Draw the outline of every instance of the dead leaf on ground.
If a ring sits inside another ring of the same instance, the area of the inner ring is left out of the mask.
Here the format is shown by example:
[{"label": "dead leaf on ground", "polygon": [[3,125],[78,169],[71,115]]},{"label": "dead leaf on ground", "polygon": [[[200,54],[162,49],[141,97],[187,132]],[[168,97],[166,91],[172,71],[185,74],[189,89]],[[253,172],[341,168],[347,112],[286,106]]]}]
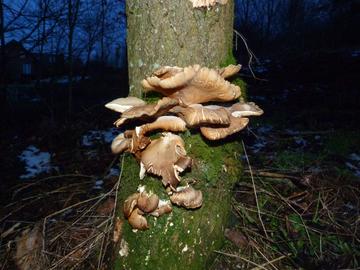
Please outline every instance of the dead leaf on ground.
[{"label": "dead leaf on ground", "polygon": [[226,228],[224,233],[226,238],[236,245],[237,247],[241,248],[245,248],[249,245],[249,241],[248,241],[246,236],[241,232],[235,229],[230,229]]}]

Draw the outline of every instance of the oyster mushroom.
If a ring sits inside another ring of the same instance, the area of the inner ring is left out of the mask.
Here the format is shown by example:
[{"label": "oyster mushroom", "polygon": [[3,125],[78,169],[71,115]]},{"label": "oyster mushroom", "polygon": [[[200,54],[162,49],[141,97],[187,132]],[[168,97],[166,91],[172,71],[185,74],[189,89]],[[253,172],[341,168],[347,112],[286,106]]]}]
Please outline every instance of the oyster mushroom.
[{"label": "oyster mushroom", "polygon": [[156,103],[154,104],[147,104],[139,106],[133,107],[123,112],[121,116],[114,124],[118,127],[125,123],[128,119],[147,118],[156,117],[164,114],[168,111],[173,107],[177,105],[178,105],[178,101],[175,99],[164,97]]},{"label": "oyster mushroom", "polygon": [[[175,68],[176,72],[170,73],[170,76],[162,76],[156,75],[160,72],[156,71],[152,75],[141,82],[146,92],[147,91],[154,91],[159,92],[166,96],[177,100],[182,105],[189,105],[199,103],[204,103],[212,101],[231,101],[237,98],[241,95],[241,91],[239,87],[228,82],[215,70],[204,67],[200,67],[198,64],[193,66],[186,67],[181,70],[177,67]],[[161,67],[162,73],[164,75],[164,70],[173,68],[171,67]]]},{"label": "oyster mushroom", "polygon": [[124,201],[123,210],[123,211],[125,218],[129,218],[135,208],[137,204],[137,201],[140,195],[140,193],[134,193],[127,197],[128,198]]},{"label": "oyster mushroom", "polygon": [[152,141],[141,153],[140,162],[141,167],[148,172],[162,177],[162,182],[164,186],[170,185],[170,187],[175,188],[180,180],[179,173],[187,167],[191,162],[189,162],[190,158],[186,156],[186,151],[184,145],[184,141],[177,135],[170,133],[163,133],[162,137]]},{"label": "oyster mushroom", "polygon": [[138,208],[136,208],[130,213],[132,214],[128,217],[128,221],[132,228],[135,229],[141,230],[145,230],[149,228],[147,221],[145,217],[141,215]]},{"label": "oyster mushroom", "polygon": [[191,127],[200,125],[205,124],[209,125],[211,124],[226,125],[230,125],[230,113],[224,108],[220,106],[216,106],[216,108],[207,106],[203,106],[200,104],[192,104],[187,107],[177,106],[172,108],[170,112],[174,113],[180,117],[185,121],[187,125]]},{"label": "oyster mushroom", "polygon": [[151,142],[149,138],[145,136],[138,136],[135,131],[136,130],[129,130],[125,132],[120,134],[112,140],[111,149],[114,154],[120,154],[124,152],[128,152],[132,153],[137,157],[139,156],[139,152],[146,148],[147,145]]},{"label": "oyster mushroom", "polygon": [[230,113],[231,111],[232,116],[237,117],[255,116],[259,116],[263,114],[263,110],[257,105],[253,102],[243,103],[245,102],[240,102],[233,104],[229,109]]},{"label": "oyster mushroom", "polygon": [[159,197],[155,194],[150,195],[145,192],[141,192],[139,197],[137,201],[137,207],[142,211],[145,213],[150,213],[157,209],[159,202]]},{"label": "oyster mushroom", "polygon": [[165,214],[171,213],[172,211],[172,210],[171,206],[167,203],[162,205],[159,204],[158,208],[157,209],[150,213],[150,215],[157,217],[159,217]]},{"label": "oyster mushroom", "polygon": [[221,77],[226,78],[230,77],[234,75],[240,71],[241,67],[241,65],[229,65],[229,66],[219,69],[218,72],[219,73]]},{"label": "oyster mushroom", "polygon": [[141,100],[140,98],[129,96],[130,97],[123,98],[119,98],[112,101],[106,104],[105,103],[105,107],[114,111],[122,113],[125,111],[137,106],[142,106],[146,104],[145,101]]},{"label": "oyster mushroom", "polygon": [[146,124],[136,128],[137,135],[142,136],[143,136],[147,133],[156,130],[168,131],[177,132],[182,132],[186,130],[186,123],[181,118],[174,116],[159,116],[154,122]]},{"label": "oyster mushroom", "polygon": [[200,127],[201,134],[202,133],[207,139],[212,140],[219,140],[238,132],[245,128],[249,121],[249,119],[247,118],[242,118],[231,116],[230,117],[230,125],[226,127],[204,127],[206,126]]},{"label": "oyster mushroom", "polygon": [[184,187],[179,187],[170,197],[171,202],[176,205],[184,207],[188,209],[193,209],[201,207],[202,205],[203,198],[202,193],[200,190],[196,190],[192,187],[191,186],[188,186]]},{"label": "oyster mushroom", "polygon": [[112,153],[117,154],[119,154],[131,148],[131,142],[132,140],[128,138],[125,138],[124,133],[121,133],[113,139],[111,146]]}]

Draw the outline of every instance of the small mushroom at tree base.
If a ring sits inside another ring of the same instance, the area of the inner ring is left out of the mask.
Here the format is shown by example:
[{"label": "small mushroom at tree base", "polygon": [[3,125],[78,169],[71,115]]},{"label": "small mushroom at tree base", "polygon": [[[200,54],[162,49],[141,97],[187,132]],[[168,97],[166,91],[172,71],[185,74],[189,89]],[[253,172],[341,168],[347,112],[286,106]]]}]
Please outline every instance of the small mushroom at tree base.
[{"label": "small mushroom at tree base", "polygon": [[139,209],[137,208],[135,208],[132,212],[128,219],[129,224],[130,224],[133,229],[144,230],[148,229],[149,227],[146,218],[139,213]]},{"label": "small mushroom at tree base", "polygon": [[140,195],[139,193],[135,193],[131,195],[127,197],[127,198],[124,202],[123,211],[125,218],[129,218],[129,217],[134,210],[137,204],[137,201]]},{"label": "small mushroom at tree base", "polygon": [[142,211],[145,213],[150,213],[157,209],[159,202],[159,197],[155,194],[153,194],[149,196],[146,192],[142,192],[139,197],[137,201],[137,207]]},{"label": "small mushroom at tree base", "polygon": [[157,217],[159,217],[165,214],[171,213],[172,211],[172,210],[171,206],[167,203],[160,206],[159,204],[159,207],[157,209],[150,213],[150,215]]},{"label": "small mushroom at tree base", "polygon": [[176,205],[184,207],[188,209],[194,209],[198,208],[202,206],[203,198],[202,192],[199,190],[195,190],[192,186],[188,186],[184,188],[183,187],[179,188],[178,187],[178,191],[173,193],[170,197],[171,202]]}]

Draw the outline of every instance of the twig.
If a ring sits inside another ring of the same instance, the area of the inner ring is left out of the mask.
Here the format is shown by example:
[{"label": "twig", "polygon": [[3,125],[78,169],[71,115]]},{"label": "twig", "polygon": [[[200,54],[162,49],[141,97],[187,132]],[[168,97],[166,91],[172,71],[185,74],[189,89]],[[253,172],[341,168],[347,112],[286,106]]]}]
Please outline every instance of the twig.
[{"label": "twig", "polygon": [[[264,267],[268,265],[268,264],[276,262],[288,257],[289,256],[291,255],[289,254],[285,255],[283,255],[277,258],[265,263],[260,266]],[[259,268],[260,267],[255,267],[250,270],[258,270]]]},{"label": "twig", "polygon": [[250,48],[249,47],[245,38],[241,33],[234,29],[235,30],[233,30],[236,36],[237,39],[238,35],[242,40],[245,46],[249,56],[248,66],[251,73],[254,79],[260,80],[263,81],[267,81],[267,80],[259,78],[255,75],[251,66],[253,58],[255,58],[256,61],[259,62],[257,58]]},{"label": "twig", "polygon": [[266,268],[261,265],[260,265],[245,258],[239,255],[232,254],[219,251],[215,250],[214,252],[219,254],[234,258],[237,258],[242,260],[248,263],[253,265],[254,266],[259,267],[261,269],[267,270]]},{"label": "twig", "polygon": [[250,172],[252,182],[253,186],[255,199],[257,207],[258,212],[258,216],[263,229],[264,233],[267,239],[268,237],[267,232],[261,217],[261,215],[258,200],[255,183],[254,181],[254,177],[253,176],[251,167],[246,150],[244,142],[242,140],[242,144],[244,152],[248,165]]}]

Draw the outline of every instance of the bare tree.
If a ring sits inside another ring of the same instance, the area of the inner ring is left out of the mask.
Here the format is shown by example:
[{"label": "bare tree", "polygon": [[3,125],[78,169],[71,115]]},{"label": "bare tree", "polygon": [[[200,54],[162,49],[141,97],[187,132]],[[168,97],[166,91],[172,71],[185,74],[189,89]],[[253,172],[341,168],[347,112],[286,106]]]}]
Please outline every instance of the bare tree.
[{"label": "bare tree", "polygon": [[73,86],[73,49],[74,33],[76,25],[78,20],[78,16],[80,7],[80,0],[68,0],[67,5],[68,11],[67,15],[68,29],[68,60],[69,68],[68,77],[69,83],[68,92],[69,90],[68,97],[68,112],[70,116],[72,112]]}]

